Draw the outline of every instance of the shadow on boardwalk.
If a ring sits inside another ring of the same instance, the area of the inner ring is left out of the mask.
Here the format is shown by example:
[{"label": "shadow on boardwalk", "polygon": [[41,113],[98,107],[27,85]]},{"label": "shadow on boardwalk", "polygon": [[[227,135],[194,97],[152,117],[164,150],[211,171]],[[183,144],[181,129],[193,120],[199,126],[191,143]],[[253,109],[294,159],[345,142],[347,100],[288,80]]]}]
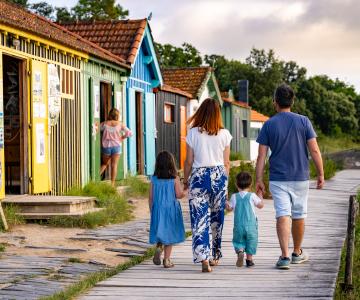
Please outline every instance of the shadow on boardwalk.
[{"label": "shadow on boardwalk", "polygon": [[223,248],[224,256],[221,262],[221,266],[216,267],[212,273],[206,274],[200,273],[200,265],[193,265],[191,261],[191,240],[187,240],[184,244],[175,247],[174,254],[175,269],[165,269],[159,266],[155,266],[149,261],[143,263],[98,284],[80,299],[94,300],[101,299],[116,299],[123,298],[128,300],[141,299],[206,299],[239,298],[244,297],[258,299],[291,299],[307,297],[313,299],[331,299],[334,292],[341,251],[346,233],[348,200],[350,194],[354,194],[360,186],[360,170],[347,170],[338,173],[333,180],[328,181],[324,190],[310,189],[309,209],[304,246],[310,257],[310,261],[301,265],[292,265],[290,270],[278,270],[274,267],[279,251],[275,229],[275,222],[272,201],[266,201],[266,207],[259,214],[259,248],[255,260],[256,265],[254,269],[240,268],[235,267],[235,255],[232,248],[232,214],[226,216],[223,239]]}]

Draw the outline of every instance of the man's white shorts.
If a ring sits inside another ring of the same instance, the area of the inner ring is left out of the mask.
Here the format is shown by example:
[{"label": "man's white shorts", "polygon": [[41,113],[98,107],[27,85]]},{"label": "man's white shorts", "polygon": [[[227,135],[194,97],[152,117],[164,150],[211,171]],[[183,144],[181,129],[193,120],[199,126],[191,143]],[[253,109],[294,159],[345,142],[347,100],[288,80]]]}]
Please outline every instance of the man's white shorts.
[{"label": "man's white shorts", "polygon": [[307,212],[307,203],[309,191],[309,181],[270,181],[269,187],[274,201],[274,206],[276,213],[276,218],[284,216],[290,216],[294,219],[301,219],[306,218]]}]

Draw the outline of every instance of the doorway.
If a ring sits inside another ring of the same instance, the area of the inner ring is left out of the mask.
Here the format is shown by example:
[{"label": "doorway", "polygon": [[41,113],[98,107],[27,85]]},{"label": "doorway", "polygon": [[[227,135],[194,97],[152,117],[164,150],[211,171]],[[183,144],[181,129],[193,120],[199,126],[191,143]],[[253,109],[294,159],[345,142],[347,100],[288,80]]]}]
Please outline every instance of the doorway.
[{"label": "doorway", "polygon": [[[100,82],[100,123],[101,123],[107,120],[109,112],[112,107],[112,87],[111,83],[104,82]],[[105,179],[110,178],[111,170],[111,164],[109,163],[107,168],[103,174],[101,180]],[[100,133],[100,153],[102,153],[101,149],[102,145],[102,133]],[[100,157],[100,159],[102,165],[102,161]]]},{"label": "doorway", "polygon": [[144,127],[143,120],[143,95],[140,91],[135,93],[136,105],[136,170],[138,175],[144,175],[144,164],[145,166],[144,159],[144,134],[143,125]]},{"label": "doorway", "polygon": [[4,123],[4,145],[0,145],[4,147],[5,163],[5,194],[24,194],[28,193],[29,187],[28,166],[26,162],[28,161],[28,131],[27,127],[28,121],[26,89],[26,66],[24,61],[11,56],[3,55],[3,101]]}]

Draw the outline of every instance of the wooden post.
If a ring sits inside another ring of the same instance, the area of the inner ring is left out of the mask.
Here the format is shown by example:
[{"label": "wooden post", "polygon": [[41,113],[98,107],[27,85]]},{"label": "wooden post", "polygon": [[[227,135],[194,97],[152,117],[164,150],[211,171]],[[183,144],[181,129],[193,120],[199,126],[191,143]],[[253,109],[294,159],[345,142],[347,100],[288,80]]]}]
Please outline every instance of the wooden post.
[{"label": "wooden post", "polygon": [[1,201],[0,202],[0,213],[3,226],[5,230],[8,230],[8,225],[6,220],[5,215],[2,208]]},{"label": "wooden post", "polygon": [[358,207],[356,196],[352,195],[349,200],[348,226],[347,229],[347,240],[346,259],[345,272],[344,279],[343,290],[353,290],[352,281],[353,258],[354,251],[355,233],[355,228],[356,218]]}]

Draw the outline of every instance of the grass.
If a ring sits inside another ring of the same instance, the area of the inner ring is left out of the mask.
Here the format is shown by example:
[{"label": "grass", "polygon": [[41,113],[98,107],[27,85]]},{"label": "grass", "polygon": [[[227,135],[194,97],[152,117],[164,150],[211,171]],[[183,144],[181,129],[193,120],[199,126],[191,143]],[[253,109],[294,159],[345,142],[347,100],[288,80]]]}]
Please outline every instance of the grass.
[{"label": "grass", "polygon": [[129,177],[127,178],[122,180],[117,183],[121,186],[128,186],[129,190],[125,193],[125,196],[130,197],[147,197],[149,193],[149,189],[150,185],[142,180],[136,177]]},{"label": "grass", "polygon": [[[334,161],[328,158],[325,158],[323,161],[324,176],[325,180],[327,180],[333,177],[337,171],[341,169],[341,166],[336,164]],[[310,164],[310,177],[312,178],[316,178],[317,176],[316,168],[314,163],[311,159]]]},{"label": "grass", "polygon": [[[6,219],[9,227],[10,228],[15,225],[20,225],[25,223],[25,219],[20,215],[18,214],[19,212],[19,208],[15,205],[10,204],[8,205],[3,205],[3,208],[5,216]],[[3,231],[4,229],[2,222],[0,222],[0,231]]]},{"label": "grass", "polygon": [[231,151],[230,154],[230,161],[234,161],[243,160],[244,158],[243,154],[239,152],[237,152]]},{"label": "grass", "polygon": [[352,149],[360,149],[360,144],[353,141],[350,136],[334,137],[322,135],[319,135],[318,139],[318,143],[321,150],[322,154],[328,154],[345,150]]},{"label": "grass", "polygon": [[[353,291],[347,293],[342,290],[340,284],[344,279],[345,267],[346,247],[344,247],[342,252],[340,269],[338,275],[335,293],[333,298],[337,300],[339,299],[350,300],[360,299],[360,216],[358,215],[356,220],[355,237],[355,245],[353,261],[353,287],[354,287]],[[360,202],[360,189],[357,195],[358,202]]]},{"label": "grass", "polygon": [[0,253],[3,252],[5,252],[6,248],[6,244],[2,243],[0,243]]},{"label": "grass", "polygon": [[69,227],[92,228],[113,224],[122,223],[132,219],[132,209],[123,196],[119,195],[116,189],[107,183],[101,182],[90,182],[83,188],[74,188],[69,191],[67,195],[84,196],[91,196],[96,197],[98,206],[105,209],[100,211],[86,214],[80,217],[62,216],[53,217],[47,221],[48,224],[55,227]]},{"label": "grass", "polygon": [[55,294],[51,296],[41,298],[41,300],[61,300],[72,299],[81,294],[85,292],[92,287],[97,283],[115,275],[136,265],[142,262],[147,259],[151,258],[154,254],[155,248],[151,248],[143,256],[139,257],[133,257],[127,262],[119,265],[113,268],[107,269],[99,272],[93,273],[83,278],[81,281],[71,285],[64,290]]}]

